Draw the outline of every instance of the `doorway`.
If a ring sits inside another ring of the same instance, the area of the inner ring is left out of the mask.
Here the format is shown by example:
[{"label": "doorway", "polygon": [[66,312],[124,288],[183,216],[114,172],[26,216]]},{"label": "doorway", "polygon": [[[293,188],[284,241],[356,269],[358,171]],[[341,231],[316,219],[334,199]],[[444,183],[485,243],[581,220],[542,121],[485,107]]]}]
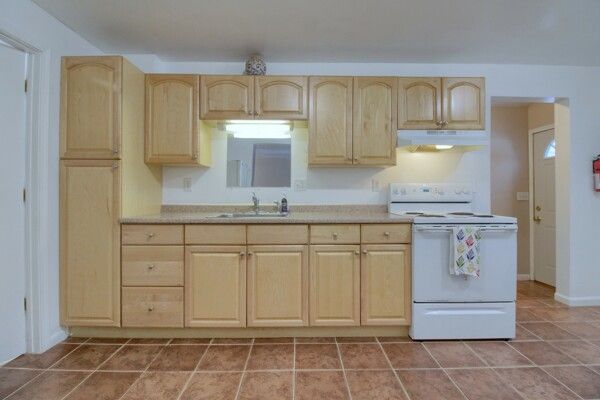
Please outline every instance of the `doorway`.
[{"label": "doorway", "polygon": [[27,147],[26,114],[26,104],[27,100],[25,88],[28,54],[0,40],[0,63],[2,70],[0,77],[0,121],[2,133],[2,144],[0,150],[0,191],[0,252],[2,259],[0,266],[0,317],[3,325],[0,336],[0,363],[11,359],[25,352],[27,348],[25,304],[26,293],[25,200]]},{"label": "doorway", "polygon": [[532,131],[532,136],[530,154],[533,159],[533,170],[530,174],[533,178],[533,233],[533,260],[534,280],[556,287],[556,252],[554,251],[556,240],[555,164],[556,146],[554,128],[540,131]]}]

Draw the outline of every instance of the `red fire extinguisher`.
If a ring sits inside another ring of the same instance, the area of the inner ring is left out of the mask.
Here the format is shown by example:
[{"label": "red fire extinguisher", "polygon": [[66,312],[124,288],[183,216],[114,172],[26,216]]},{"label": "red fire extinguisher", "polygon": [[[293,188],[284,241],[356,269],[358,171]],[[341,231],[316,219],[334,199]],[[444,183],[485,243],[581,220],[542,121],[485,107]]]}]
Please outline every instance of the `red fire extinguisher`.
[{"label": "red fire extinguisher", "polygon": [[596,192],[600,192],[600,155],[599,155],[594,159],[593,164],[594,184],[594,188]]}]

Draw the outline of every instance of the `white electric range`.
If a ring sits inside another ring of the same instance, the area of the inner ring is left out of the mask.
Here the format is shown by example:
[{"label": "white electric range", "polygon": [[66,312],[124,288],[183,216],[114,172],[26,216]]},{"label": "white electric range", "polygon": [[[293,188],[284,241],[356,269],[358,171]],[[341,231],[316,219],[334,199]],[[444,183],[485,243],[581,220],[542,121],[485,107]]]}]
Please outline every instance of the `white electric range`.
[{"label": "white electric range", "polygon": [[[409,334],[416,340],[515,338],[515,310],[517,267],[516,240],[517,229],[516,218],[476,213],[472,208],[474,194],[470,185],[450,184],[389,184],[389,213],[414,216],[412,254],[412,323]],[[458,225],[467,225],[480,229],[480,277],[451,275],[449,271],[453,248],[453,228]]]}]

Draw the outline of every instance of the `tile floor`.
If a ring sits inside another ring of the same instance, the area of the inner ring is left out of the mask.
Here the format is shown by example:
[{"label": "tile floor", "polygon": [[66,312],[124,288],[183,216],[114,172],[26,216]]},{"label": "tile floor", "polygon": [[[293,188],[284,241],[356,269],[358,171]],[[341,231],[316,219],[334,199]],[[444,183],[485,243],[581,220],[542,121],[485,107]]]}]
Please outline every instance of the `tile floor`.
[{"label": "tile floor", "polygon": [[414,342],[405,337],[385,338],[182,339],[127,339],[71,338],[40,355],[24,355],[0,368],[0,398],[36,400],[75,399],[129,400],[178,399],[184,400],[216,399],[354,399],[422,399],[426,400],[447,399],[540,399],[600,399],[600,307],[569,308],[552,300],[553,290],[547,286],[527,282],[518,284],[518,307],[517,338],[513,341],[474,341]]}]

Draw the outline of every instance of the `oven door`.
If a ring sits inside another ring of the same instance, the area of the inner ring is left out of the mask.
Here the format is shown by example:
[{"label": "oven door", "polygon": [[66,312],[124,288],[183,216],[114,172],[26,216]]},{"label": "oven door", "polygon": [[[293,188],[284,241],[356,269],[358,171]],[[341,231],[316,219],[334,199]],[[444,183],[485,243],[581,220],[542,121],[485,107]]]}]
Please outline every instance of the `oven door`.
[{"label": "oven door", "polygon": [[472,225],[482,230],[482,237],[480,241],[480,277],[450,275],[449,270],[451,256],[450,247],[452,243],[452,225],[413,224],[413,302],[431,303],[438,302],[501,302],[514,301],[516,296],[517,264],[517,250],[516,246],[517,232],[517,225]]}]

